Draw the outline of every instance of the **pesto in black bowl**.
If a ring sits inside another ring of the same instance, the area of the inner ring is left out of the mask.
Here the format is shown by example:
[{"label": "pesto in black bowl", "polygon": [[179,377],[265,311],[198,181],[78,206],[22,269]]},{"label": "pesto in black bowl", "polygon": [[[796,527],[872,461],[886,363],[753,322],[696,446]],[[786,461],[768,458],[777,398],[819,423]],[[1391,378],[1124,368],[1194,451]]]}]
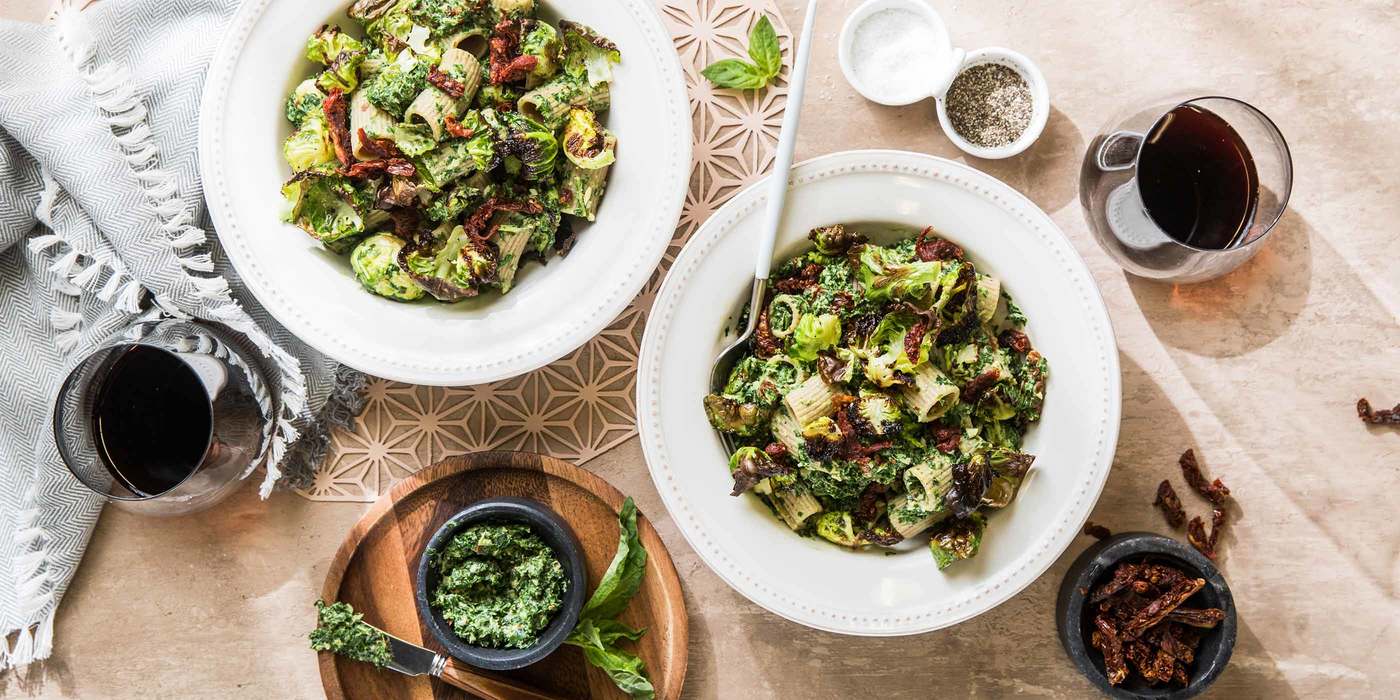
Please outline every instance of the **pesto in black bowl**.
[{"label": "pesto in black bowl", "polygon": [[548,655],[562,643],[574,626],[583,603],[584,571],[580,547],[565,521],[542,505],[524,499],[502,498],[476,503],[454,516],[433,535],[420,560],[416,590],[419,610],[434,637],[456,658],[479,668],[505,670],[524,667]]}]

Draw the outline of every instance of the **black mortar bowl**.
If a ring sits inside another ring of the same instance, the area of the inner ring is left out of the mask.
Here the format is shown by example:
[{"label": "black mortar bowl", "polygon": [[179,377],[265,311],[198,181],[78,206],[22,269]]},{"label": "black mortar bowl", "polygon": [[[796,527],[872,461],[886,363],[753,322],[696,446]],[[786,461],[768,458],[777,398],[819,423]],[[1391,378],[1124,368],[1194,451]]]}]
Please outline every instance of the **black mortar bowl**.
[{"label": "black mortar bowl", "polygon": [[[1180,700],[1197,696],[1211,685],[1228,664],[1236,640],[1237,622],[1233,599],[1226,581],[1212,562],[1193,548],[1176,540],[1152,533],[1134,532],[1115,535],[1091,546],[1078,557],[1065,575],[1057,598],[1056,622],[1060,639],[1066,652],[1081,672],[1109,697],[1127,699]],[[1088,643],[1094,622],[1086,610],[1088,597],[1096,587],[1111,578],[1113,571],[1120,562],[1156,562],[1177,567],[1190,577],[1205,579],[1206,585],[1184,604],[1190,608],[1220,608],[1226,616],[1215,628],[1206,630],[1189,670],[1191,681],[1184,687],[1166,684],[1150,686],[1133,672],[1121,686],[1111,686],[1108,682],[1101,653]]]}]

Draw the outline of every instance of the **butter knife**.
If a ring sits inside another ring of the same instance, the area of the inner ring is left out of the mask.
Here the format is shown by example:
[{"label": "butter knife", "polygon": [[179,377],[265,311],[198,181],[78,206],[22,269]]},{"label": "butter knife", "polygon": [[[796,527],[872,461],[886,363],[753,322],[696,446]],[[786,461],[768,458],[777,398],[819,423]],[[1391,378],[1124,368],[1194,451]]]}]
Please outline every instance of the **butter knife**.
[{"label": "butter knife", "polygon": [[560,696],[544,692],[509,679],[486,675],[468,666],[461,664],[446,656],[385,633],[387,638],[391,655],[387,668],[411,676],[427,675],[488,700],[563,700]]}]

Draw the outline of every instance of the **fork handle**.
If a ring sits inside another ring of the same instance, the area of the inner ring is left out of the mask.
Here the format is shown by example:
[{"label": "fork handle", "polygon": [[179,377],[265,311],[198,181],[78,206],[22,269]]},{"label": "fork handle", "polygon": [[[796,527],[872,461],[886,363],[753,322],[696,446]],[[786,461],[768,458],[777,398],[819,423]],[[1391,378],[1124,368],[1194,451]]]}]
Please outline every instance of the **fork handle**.
[{"label": "fork handle", "polygon": [[560,696],[545,692],[509,679],[495,676],[489,676],[448,658],[438,677],[444,682],[487,700],[565,700]]}]

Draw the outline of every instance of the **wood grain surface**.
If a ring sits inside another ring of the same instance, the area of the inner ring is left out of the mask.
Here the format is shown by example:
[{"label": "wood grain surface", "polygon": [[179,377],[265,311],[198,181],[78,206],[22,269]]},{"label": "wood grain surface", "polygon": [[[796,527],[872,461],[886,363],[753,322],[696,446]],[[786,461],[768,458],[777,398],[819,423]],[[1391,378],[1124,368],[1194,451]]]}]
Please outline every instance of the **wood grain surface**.
[{"label": "wood grain surface", "polygon": [[[508,496],[528,498],[548,506],[569,523],[583,548],[590,594],[616,552],[619,535],[617,515],[625,496],[601,478],[569,463],[541,455],[515,452],[482,452],[449,458],[406,479],[381,498],[349,532],[330,565],[322,592],[323,600],[347,602],[365,615],[365,620],[398,637],[440,652],[444,651],[419,620],[414,598],[414,576],[422,553],[434,531],[466,506],[483,499]],[[679,579],[666,548],[648,519],[638,515],[639,536],[649,555],[641,589],[621,617],[625,623],[648,631],[636,647],[660,698],[678,698],[687,667],[688,622]],[[318,662],[328,698],[438,699],[464,697],[464,692],[427,677],[408,677],[322,652]],[[504,675],[567,697],[625,697],[603,672],[587,664],[579,650],[567,644],[537,664]]]}]

